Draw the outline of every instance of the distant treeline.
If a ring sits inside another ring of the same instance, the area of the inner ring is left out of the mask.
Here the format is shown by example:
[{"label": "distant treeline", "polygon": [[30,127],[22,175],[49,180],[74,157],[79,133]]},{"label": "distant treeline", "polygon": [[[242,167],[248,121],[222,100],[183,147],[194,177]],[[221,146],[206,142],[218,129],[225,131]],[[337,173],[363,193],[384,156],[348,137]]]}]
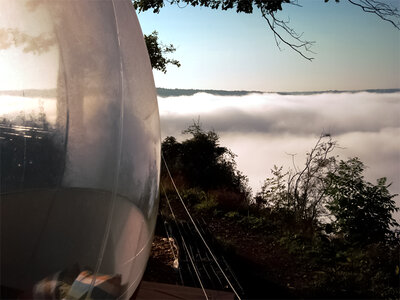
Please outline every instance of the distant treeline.
[{"label": "distant treeline", "polygon": [[364,90],[336,90],[316,91],[296,92],[277,92],[277,94],[282,95],[311,95],[327,93],[336,94],[345,93],[349,93],[353,94],[362,92],[375,93],[383,94],[400,92],[400,89],[368,89]]},{"label": "distant treeline", "polygon": [[336,94],[343,93],[358,93],[362,92],[375,93],[393,93],[400,92],[400,89],[378,89],[356,90],[352,90],[346,91],[336,90],[316,91],[294,92],[274,92],[252,91],[245,91],[241,90],[237,91],[217,90],[211,90],[203,89],[205,90],[197,89],[177,89],[157,88],[157,93],[159,97],[164,97],[191,96],[197,93],[206,93],[214,95],[223,96],[243,96],[256,93],[258,94],[267,93],[275,93],[281,95],[312,95],[326,93],[332,93]]},{"label": "distant treeline", "polygon": [[242,91],[244,90],[236,91],[219,90],[215,90],[187,89],[173,89],[161,88],[157,88],[157,92],[158,96],[163,97],[189,96],[191,96],[197,93],[206,93],[214,95],[223,96],[243,96],[255,93],[259,93],[260,94],[265,93],[261,91]]}]

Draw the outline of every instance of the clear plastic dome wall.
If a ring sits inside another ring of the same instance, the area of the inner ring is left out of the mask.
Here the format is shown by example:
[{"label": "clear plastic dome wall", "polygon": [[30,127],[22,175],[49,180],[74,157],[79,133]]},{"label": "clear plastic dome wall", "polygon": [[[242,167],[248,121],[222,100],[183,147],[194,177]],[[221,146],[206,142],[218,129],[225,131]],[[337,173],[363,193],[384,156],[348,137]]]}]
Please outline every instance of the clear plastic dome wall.
[{"label": "clear plastic dome wall", "polygon": [[139,283],[148,258],[157,214],[160,161],[160,140],[159,117],[153,77],[142,33],[130,0],[100,1],[62,1],[0,0],[0,98],[1,188],[0,192],[1,232],[1,298],[29,297],[34,298],[129,298]]}]

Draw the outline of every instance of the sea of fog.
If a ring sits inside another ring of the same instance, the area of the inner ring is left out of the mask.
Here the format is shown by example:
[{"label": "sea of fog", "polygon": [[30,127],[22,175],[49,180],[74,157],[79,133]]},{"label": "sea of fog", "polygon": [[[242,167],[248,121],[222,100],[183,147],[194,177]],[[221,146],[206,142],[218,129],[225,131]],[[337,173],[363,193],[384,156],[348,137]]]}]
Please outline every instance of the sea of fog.
[{"label": "sea of fog", "polygon": [[[315,144],[321,133],[330,133],[340,146],[334,152],[341,158],[358,157],[366,164],[365,178],[374,184],[377,178],[386,177],[391,183],[390,192],[400,194],[400,92],[383,93],[375,92],[328,93],[296,94],[256,93],[239,96],[224,96],[205,93],[199,93],[189,96],[159,97],[162,137],[173,135],[180,140],[187,138],[180,132],[199,119],[205,130],[213,129],[219,134],[222,146],[229,147],[236,155],[237,168],[247,176],[254,194],[259,191],[264,179],[271,175],[270,170],[275,165],[287,168],[292,167],[292,155],[298,167],[304,164],[306,154]],[[400,196],[395,200],[400,207]],[[400,212],[396,214],[396,219],[400,220]]]}]

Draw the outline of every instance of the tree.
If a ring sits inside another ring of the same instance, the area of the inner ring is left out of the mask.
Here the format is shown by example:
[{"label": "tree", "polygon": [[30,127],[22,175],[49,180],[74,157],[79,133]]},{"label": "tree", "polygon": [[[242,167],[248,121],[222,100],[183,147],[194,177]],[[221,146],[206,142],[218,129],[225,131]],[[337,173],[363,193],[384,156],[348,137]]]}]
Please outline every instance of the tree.
[{"label": "tree", "polygon": [[393,199],[396,195],[389,194],[388,188],[390,185],[386,184],[386,178],[381,178],[377,180],[377,184],[374,185],[364,179],[363,172],[365,168],[364,164],[357,158],[352,158],[346,161],[341,160],[336,171],[329,173],[326,179],[329,183],[326,192],[330,199],[328,207],[331,213],[336,219],[333,223],[335,229],[351,242],[362,244],[366,244],[385,241],[394,234],[390,227],[400,225],[392,218],[392,213],[398,210]]},{"label": "tree", "polygon": [[[285,44],[304,58],[308,60],[313,60],[311,48],[314,42],[306,40],[289,25],[289,21],[285,21],[277,17],[276,13],[281,10],[283,4],[289,4],[299,6],[298,0],[199,0],[173,0],[168,2],[169,4],[186,5],[208,7],[212,9],[220,9],[225,10],[234,9],[239,13],[253,13],[254,8],[258,9],[261,13],[262,17],[266,20],[269,29],[273,32],[277,46],[280,48],[281,43]],[[348,0],[348,2],[360,8],[365,12],[375,14],[380,18],[390,23],[398,29],[400,29],[400,15],[396,7],[393,7],[383,1],[371,0]],[[152,9],[154,13],[159,13],[160,9],[165,6],[164,0],[132,0],[134,7],[140,12]],[[324,0],[325,3],[330,0]],[[334,1],[339,2],[339,0]]]},{"label": "tree", "polygon": [[283,168],[282,166],[278,168],[275,164],[271,171],[272,177],[270,177],[265,180],[260,192],[256,195],[255,200],[258,207],[261,208],[262,206],[276,210],[291,210],[291,203],[287,201],[290,199],[287,192],[287,183],[285,178],[287,177],[288,173],[283,173]]},{"label": "tree", "polygon": [[159,40],[157,31],[153,31],[150,35],[144,35],[144,39],[148,50],[152,68],[160,71],[164,73],[167,72],[166,68],[168,64],[171,64],[180,67],[181,65],[178,60],[166,58],[165,55],[176,51],[175,47],[171,44],[167,46],[163,45]]},{"label": "tree", "polygon": [[336,159],[334,156],[330,156],[332,151],[336,148],[337,142],[332,140],[331,136],[328,134],[321,134],[315,145],[310,152],[306,154],[306,161],[304,166],[301,170],[293,163],[294,170],[290,171],[288,177],[288,190],[296,217],[299,219],[305,220],[316,221],[325,211],[326,196],[325,189],[328,183],[324,180],[328,173],[333,171],[336,166]]},{"label": "tree", "polygon": [[322,134],[310,152],[306,154],[306,161],[303,168],[299,168],[295,163],[293,154],[293,169],[286,173],[282,173],[282,168],[276,168],[271,170],[273,177],[267,178],[262,187],[260,196],[264,199],[267,204],[273,209],[285,210],[294,214],[295,218],[299,221],[307,221],[312,223],[318,220],[325,211],[325,207],[327,199],[325,190],[329,182],[325,180],[327,175],[335,170],[336,162],[336,158],[330,154],[338,144],[333,140],[329,134]]},{"label": "tree", "polygon": [[218,134],[214,130],[204,131],[199,123],[194,122],[194,123],[182,132],[192,136],[180,143],[173,137],[167,137],[162,144],[162,152],[171,172],[174,177],[179,177],[183,184],[187,188],[199,188],[205,191],[216,190],[218,189],[233,192],[242,195],[246,202],[250,194],[247,179],[241,172],[236,169],[235,155],[226,147],[220,146]]}]

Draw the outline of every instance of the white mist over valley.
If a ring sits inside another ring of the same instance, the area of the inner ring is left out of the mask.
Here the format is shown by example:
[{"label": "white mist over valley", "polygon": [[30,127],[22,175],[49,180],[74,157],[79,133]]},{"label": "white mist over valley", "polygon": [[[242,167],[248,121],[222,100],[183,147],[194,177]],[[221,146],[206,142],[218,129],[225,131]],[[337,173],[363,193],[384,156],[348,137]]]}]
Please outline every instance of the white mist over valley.
[{"label": "white mist over valley", "polygon": [[[221,145],[230,148],[236,155],[237,168],[247,176],[254,194],[259,191],[264,180],[271,175],[270,170],[275,165],[282,166],[286,169],[293,166],[292,161],[293,154],[297,166],[302,166],[306,153],[313,147],[321,133],[329,133],[340,144],[334,153],[342,159],[357,156],[364,162],[367,167],[365,174],[368,181],[375,183],[377,178],[386,177],[391,184],[390,192],[400,194],[400,92],[396,91],[380,92],[334,92],[294,94],[262,93],[251,93],[238,96],[234,94],[220,95],[202,92],[191,95],[173,96],[159,96],[162,138],[172,135],[181,140],[186,138],[181,132],[198,119],[205,130],[213,129],[220,135]],[[396,197],[398,206],[400,206],[400,197]],[[395,219],[400,219],[398,212]]]}]

